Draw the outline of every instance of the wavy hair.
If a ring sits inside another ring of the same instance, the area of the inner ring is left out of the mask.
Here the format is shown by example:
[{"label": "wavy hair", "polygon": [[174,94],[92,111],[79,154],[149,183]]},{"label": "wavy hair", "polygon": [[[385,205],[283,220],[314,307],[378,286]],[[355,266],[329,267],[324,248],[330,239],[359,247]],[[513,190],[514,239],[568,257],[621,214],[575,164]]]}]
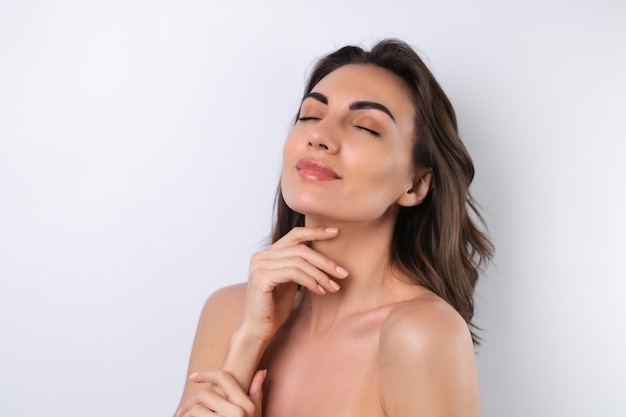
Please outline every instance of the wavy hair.
[{"label": "wavy hair", "polygon": [[[429,69],[409,45],[397,39],[386,39],[376,44],[370,51],[354,46],[346,46],[320,59],[314,67],[307,82],[303,97],[310,93],[317,83],[333,71],[347,64],[368,64],[377,66],[396,74],[404,81],[415,109],[414,133],[412,155],[414,166],[432,168],[433,176],[431,188],[425,200],[417,206],[401,208],[396,220],[390,251],[391,264],[416,283],[430,290],[450,304],[470,326],[474,343],[479,343],[472,320],[474,313],[473,293],[481,268],[492,258],[493,246],[488,237],[481,229],[485,224],[469,191],[469,187],[475,172],[471,157],[459,137],[455,112],[449,100]],[[276,217],[271,240],[275,242],[295,227],[304,225],[304,216],[287,207],[279,185],[276,200]]]}]

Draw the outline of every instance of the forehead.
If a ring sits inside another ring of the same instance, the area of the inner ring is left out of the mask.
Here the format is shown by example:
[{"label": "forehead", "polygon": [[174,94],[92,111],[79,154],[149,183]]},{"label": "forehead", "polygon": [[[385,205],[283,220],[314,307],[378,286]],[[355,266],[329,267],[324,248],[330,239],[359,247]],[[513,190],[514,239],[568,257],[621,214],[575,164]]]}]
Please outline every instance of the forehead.
[{"label": "forehead", "polygon": [[371,64],[349,64],[341,67],[328,74],[313,87],[313,92],[319,92],[328,97],[330,105],[334,101],[339,102],[343,101],[350,102],[357,100],[375,101],[388,107],[396,115],[413,120],[414,108],[407,88],[404,82],[400,77],[385,69]]}]

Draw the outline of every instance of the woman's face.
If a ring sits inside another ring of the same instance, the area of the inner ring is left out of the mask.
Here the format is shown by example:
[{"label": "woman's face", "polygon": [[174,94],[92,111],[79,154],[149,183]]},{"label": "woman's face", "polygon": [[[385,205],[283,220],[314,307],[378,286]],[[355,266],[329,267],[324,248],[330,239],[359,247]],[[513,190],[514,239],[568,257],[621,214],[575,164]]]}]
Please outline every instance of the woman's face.
[{"label": "woman's face", "polygon": [[391,207],[416,205],[418,195],[412,190],[417,174],[412,165],[411,153],[415,111],[403,81],[393,73],[373,65],[345,65],[334,71],[321,80],[302,102],[298,120],[287,138],[284,146],[281,182],[283,197],[290,208],[305,215],[340,221],[374,221],[385,215],[395,216],[397,211]]}]

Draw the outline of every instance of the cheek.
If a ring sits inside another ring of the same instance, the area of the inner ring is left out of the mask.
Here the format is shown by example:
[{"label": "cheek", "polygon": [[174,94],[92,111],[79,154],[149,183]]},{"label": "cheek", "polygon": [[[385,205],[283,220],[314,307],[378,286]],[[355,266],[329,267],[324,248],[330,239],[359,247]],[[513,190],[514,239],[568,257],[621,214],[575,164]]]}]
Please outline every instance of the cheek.
[{"label": "cheek", "polygon": [[[388,150],[382,149],[370,153],[366,159],[363,153],[355,155],[351,158],[351,164],[358,168],[353,171],[358,173],[357,177],[353,179],[355,184],[359,184],[359,188],[374,190],[381,192],[395,194],[399,189],[403,189],[412,182],[412,165],[407,157],[396,152],[392,152]],[[386,156],[381,158],[381,154]]]},{"label": "cheek", "polygon": [[293,195],[296,178],[294,178],[295,174],[295,166],[300,153],[298,142],[290,134],[285,141],[283,148],[283,158],[281,172],[280,183],[281,191],[286,203],[291,207],[290,201],[293,199]]},{"label": "cheek", "polygon": [[284,141],[282,154],[283,158],[283,164],[288,163],[295,158],[295,156],[300,149],[298,140],[293,130],[292,130]]}]

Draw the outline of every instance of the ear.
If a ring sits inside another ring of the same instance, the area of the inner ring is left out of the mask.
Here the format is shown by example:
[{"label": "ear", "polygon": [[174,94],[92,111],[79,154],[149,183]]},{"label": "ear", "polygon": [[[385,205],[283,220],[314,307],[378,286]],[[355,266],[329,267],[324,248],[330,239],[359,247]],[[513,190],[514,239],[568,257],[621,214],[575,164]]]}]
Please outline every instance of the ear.
[{"label": "ear", "polygon": [[418,175],[411,188],[404,192],[397,201],[400,206],[407,207],[412,207],[421,204],[427,196],[431,188],[433,173],[431,168],[418,170]]}]

